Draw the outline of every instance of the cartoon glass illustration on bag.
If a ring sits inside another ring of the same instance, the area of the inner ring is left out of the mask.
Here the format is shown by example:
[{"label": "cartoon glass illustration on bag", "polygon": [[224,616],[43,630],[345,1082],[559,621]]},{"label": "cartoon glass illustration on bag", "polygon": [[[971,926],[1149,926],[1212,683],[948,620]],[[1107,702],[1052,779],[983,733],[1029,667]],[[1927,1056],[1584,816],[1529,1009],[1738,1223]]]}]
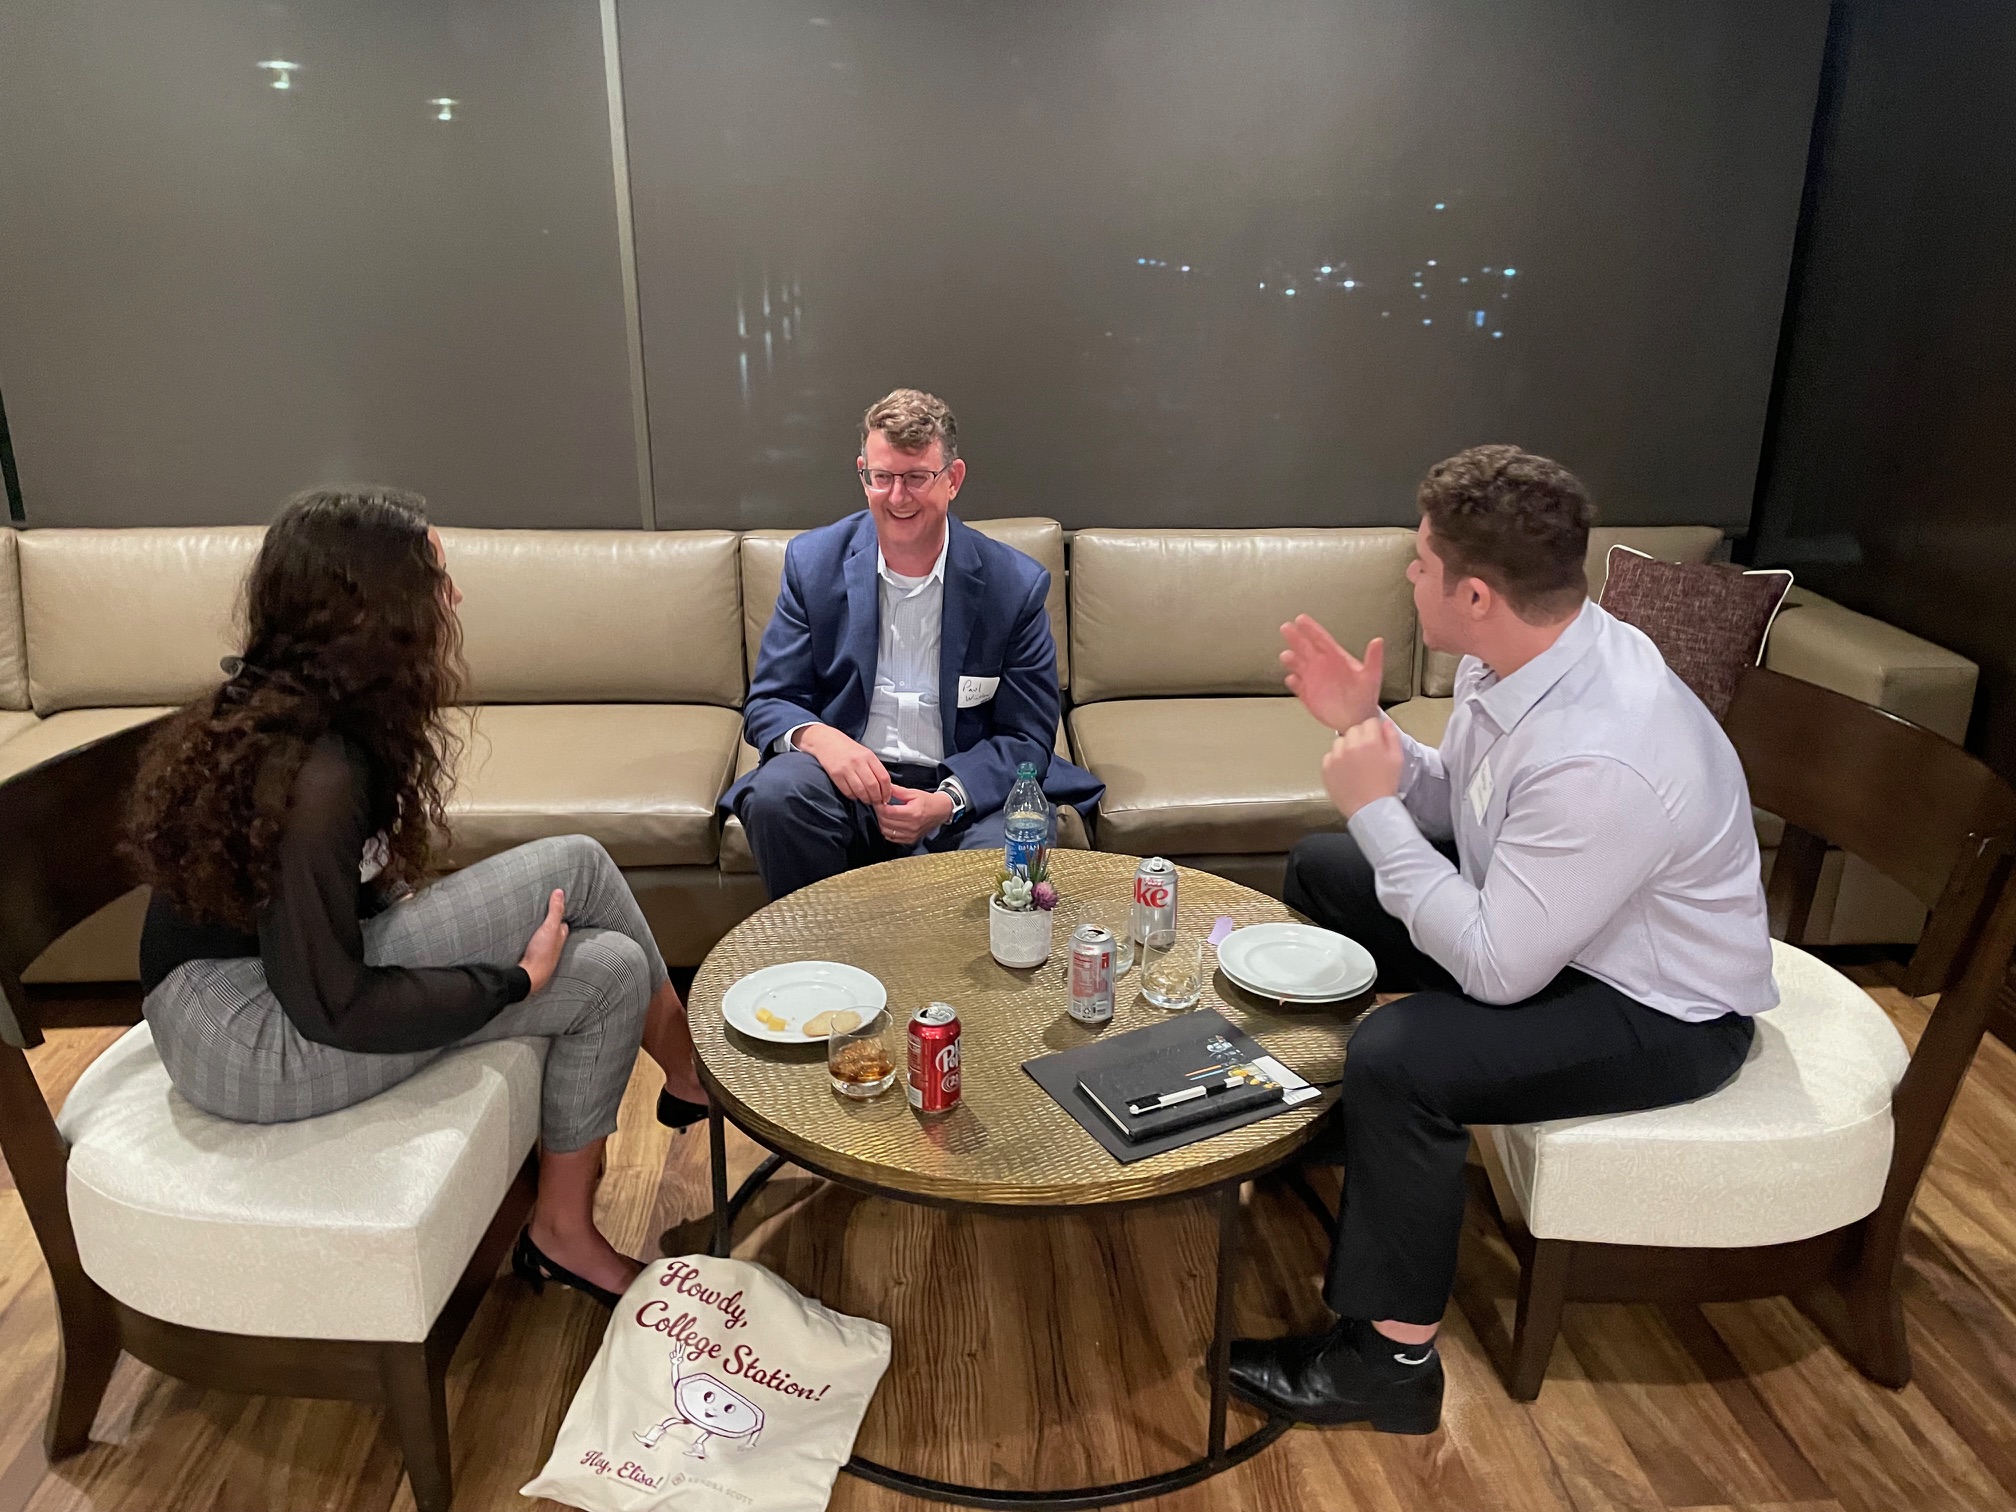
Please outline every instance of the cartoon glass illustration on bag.
[{"label": "cartoon glass illustration on bag", "polygon": [[[683,1374],[689,1355],[685,1348],[671,1351],[674,1412],[646,1431],[632,1434],[645,1448],[655,1448],[668,1430],[681,1424],[698,1429],[700,1436],[686,1452],[689,1457],[705,1459],[707,1442],[714,1437],[737,1441],[744,1447],[754,1446],[764,1423],[763,1409],[710,1374]],[[690,1358],[699,1359],[697,1351]]]}]

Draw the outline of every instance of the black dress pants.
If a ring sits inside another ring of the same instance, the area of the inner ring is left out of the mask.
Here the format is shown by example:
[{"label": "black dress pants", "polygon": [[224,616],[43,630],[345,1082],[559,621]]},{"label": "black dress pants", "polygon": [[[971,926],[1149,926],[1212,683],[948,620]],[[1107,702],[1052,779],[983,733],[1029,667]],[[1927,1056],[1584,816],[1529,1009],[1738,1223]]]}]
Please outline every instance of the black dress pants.
[{"label": "black dress pants", "polygon": [[1740,1014],[1692,1024],[1644,1005],[1572,967],[1523,1003],[1493,1007],[1463,995],[1448,972],[1414,946],[1403,925],[1382,909],[1375,894],[1372,868],[1348,833],[1305,838],[1290,856],[1283,900],[1316,922],[1360,941],[1378,961],[1380,991],[1415,993],[1369,1012],[1350,1040],[1339,1103],[1310,1149],[1310,1157],[1343,1165],[1343,1196],[1324,1292],[1326,1303],[1341,1316],[1427,1325],[1440,1321],[1452,1288],[1466,1196],[1463,1172],[1471,1125],[1513,1124],[1656,1108],[1707,1095],[1732,1078],[1751,1046],[1755,1024]]}]

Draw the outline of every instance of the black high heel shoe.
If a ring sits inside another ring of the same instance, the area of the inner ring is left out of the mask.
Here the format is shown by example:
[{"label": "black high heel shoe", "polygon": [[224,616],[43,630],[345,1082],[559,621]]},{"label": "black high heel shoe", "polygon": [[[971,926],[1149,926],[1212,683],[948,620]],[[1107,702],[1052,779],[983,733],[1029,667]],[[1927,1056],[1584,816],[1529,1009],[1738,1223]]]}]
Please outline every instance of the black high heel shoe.
[{"label": "black high heel shoe", "polygon": [[596,1284],[560,1265],[544,1254],[529,1236],[529,1224],[519,1235],[511,1257],[512,1271],[537,1294],[542,1294],[547,1281],[575,1289],[589,1296],[604,1307],[613,1310],[620,1298],[618,1294]]},{"label": "black high heel shoe", "polygon": [[706,1103],[696,1103],[676,1097],[667,1090],[660,1090],[657,1103],[657,1118],[660,1123],[674,1130],[682,1130],[707,1117],[708,1109]]}]

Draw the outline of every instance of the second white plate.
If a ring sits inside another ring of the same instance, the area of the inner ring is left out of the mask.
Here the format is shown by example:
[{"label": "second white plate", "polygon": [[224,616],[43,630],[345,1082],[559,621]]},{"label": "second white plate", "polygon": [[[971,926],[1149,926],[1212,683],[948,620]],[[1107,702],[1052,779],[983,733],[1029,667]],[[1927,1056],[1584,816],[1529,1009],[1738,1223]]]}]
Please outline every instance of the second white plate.
[{"label": "second white plate", "polygon": [[827,1035],[806,1033],[804,1023],[827,1010],[855,1011],[864,1025],[886,1006],[887,994],[882,982],[865,971],[842,962],[800,961],[766,967],[740,978],[722,996],[723,1019],[745,1035],[777,1043],[796,1044],[823,1042]]},{"label": "second white plate", "polygon": [[1378,972],[1370,953],[1349,937],[1312,926],[1287,923],[1270,923],[1234,930],[1218,947],[1219,964],[1236,983],[1262,995],[1297,1001],[1333,1001],[1357,995],[1372,984]]}]

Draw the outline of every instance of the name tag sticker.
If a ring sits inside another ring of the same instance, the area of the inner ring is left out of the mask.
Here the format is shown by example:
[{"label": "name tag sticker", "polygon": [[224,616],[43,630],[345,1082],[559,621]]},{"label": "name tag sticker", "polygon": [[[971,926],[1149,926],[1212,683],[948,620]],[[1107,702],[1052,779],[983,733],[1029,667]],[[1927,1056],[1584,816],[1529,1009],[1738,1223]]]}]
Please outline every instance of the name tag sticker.
[{"label": "name tag sticker", "polygon": [[1494,790],[1491,768],[1488,756],[1478,766],[1467,788],[1467,797],[1476,823],[1482,823]]},{"label": "name tag sticker", "polygon": [[977,706],[989,701],[995,696],[1000,681],[999,677],[962,676],[959,682],[957,707],[963,709]]}]

